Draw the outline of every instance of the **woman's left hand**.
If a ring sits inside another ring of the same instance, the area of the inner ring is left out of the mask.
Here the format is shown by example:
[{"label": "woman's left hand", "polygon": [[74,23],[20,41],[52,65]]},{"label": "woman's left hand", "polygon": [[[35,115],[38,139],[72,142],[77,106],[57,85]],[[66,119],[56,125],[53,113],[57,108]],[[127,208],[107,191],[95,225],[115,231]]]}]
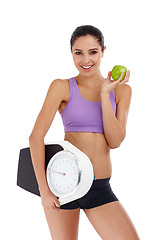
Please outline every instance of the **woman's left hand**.
[{"label": "woman's left hand", "polygon": [[108,75],[105,82],[103,84],[101,88],[101,94],[106,93],[104,94],[108,93],[117,88],[117,86],[124,84],[129,81],[130,74],[130,70],[127,70],[125,77],[122,81],[122,78],[124,73],[122,74],[121,75],[119,79],[115,81],[116,80],[111,80],[111,71],[108,72]]}]

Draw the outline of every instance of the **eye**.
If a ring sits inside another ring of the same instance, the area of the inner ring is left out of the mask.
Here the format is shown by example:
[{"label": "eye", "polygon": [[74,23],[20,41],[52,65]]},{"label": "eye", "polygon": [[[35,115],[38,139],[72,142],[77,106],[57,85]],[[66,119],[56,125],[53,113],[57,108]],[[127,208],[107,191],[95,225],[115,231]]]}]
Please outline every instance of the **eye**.
[{"label": "eye", "polygon": [[75,52],[76,56],[77,55],[83,54],[80,52]]},{"label": "eye", "polygon": [[98,52],[96,51],[91,51],[91,54],[96,54]]}]

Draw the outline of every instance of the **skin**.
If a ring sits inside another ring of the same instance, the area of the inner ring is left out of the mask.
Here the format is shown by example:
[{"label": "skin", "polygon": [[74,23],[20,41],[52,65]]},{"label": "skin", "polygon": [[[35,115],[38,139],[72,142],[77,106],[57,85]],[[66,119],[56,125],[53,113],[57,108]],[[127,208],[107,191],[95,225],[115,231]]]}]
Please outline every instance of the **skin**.
[{"label": "skin", "polygon": [[[102,113],[103,117],[104,133],[82,132],[66,132],[64,139],[70,142],[86,154],[90,159],[93,165],[95,175],[97,179],[107,178],[111,176],[112,172],[112,168],[110,156],[110,149],[119,147],[125,137],[127,120],[131,97],[131,87],[125,83],[129,82],[130,73],[129,69],[123,81],[122,76],[116,81],[111,81],[111,71],[108,72],[107,79],[103,77],[100,71],[100,66],[106,47],[102,50],[100,45],[97,40],[93,36],[87,35],[77,39],[72,47],[72,54],[74,63],[79,72],[75,78],[77,82],[80,93],[83,98],[91,102],[102,101]],[[80,209],[68,210],[63,210],[59,208],[60,204],[56,196],[52,194],[48,187],[45,174],[44,163],[45,156],[44,145],[44,138],[58,110],[60,114],[69,100],[70,95],[69,80],[56,79],[51,84],[42,108],[38,116],[32,132],[29,139],[33,164],[35,171],[41,195],[42,203],[52,238],[55,240],[67,239],[72,240],[78,239],[78,229]],[[119,201],[114,202],[90,209],[83,209],[93,226],[102,239],[127,240],[135,240],[139,239],[135,229],[128,215]],[[109,92],[114,90],[117,107],[117,112],[115,117],[109,98]],[[92,66],[91,71],[86,71],[82,68],[86,66]]]}]

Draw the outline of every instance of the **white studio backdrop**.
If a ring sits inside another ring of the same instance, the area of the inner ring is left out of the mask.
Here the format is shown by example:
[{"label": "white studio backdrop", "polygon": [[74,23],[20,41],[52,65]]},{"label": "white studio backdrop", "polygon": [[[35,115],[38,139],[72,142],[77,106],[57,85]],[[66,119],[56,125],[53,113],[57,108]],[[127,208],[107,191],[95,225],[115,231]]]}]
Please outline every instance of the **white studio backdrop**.
[{"label": "white studio backdrop", "polygon": [[[13,0],[0,1],[0,64],[1,68],[0,72],[1,90],[0,98],[1,122],[1,171],[0,178],[1,190],[0,205],[1,225],[0,238],[5,240],[14,239],[20,240],[37,239],[51,239],[41,204],[40,198],[17,187],[16,182],[19,150],[29,145],[28,138],[31,132],[37,116],[41,108],[50,84],[56,78],[66,79],[77,75],[78,73],[73,63],[69,45],[70,37],[76,27],[85,24],[90,24],[96,26],[103,32],[106,48],[105,55],[102,61],[101,69],[104,78],[114,65],[118,64],[126,66],[131,72],[129,84],[132,88],[132,98],[127,127],[127,136],[119,148],[111,151],[113,170],[111,185],[115,193],[129,214],[142,240],[160,239],[159,224],[158,220],[160,215],[159,198],[159,162],[160,158],[159,149],[159,124],[160,120],[159,107],[159,76],[160,36],[158,31],[160,22],[158,1],[129,1],[125,0],[117,1],[44,1],[33,0],[23,1]],[[79,240],[90,239],[100,239],[82,209],[80,217],[79,234]],[[45,141],[56,141],[63,140],[64,135],[61,115],[57,112],[53,123],[46,136]]]}]

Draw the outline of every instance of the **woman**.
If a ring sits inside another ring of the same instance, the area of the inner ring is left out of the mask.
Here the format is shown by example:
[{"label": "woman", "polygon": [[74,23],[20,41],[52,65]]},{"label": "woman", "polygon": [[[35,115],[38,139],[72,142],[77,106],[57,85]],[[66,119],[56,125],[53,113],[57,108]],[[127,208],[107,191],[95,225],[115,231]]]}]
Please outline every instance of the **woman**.
[{"label": "woman", "polygon": [[[63,80],[59,79],[54,80],[50,86],[45,100],[29,139],[33,164],[38,182],[41,198],[51,235],[54,240],[74,240],[78,239],[78,230],[80,209],[83,209],[94,228],[102,239],[113,240],[137,240],[139,238],[133,225],[127,214],[118,199],[112,191],[109,182],[112,170],[110,155],[110,149],[119,147],[126,134],[126,126],[131,97],[131,86],[124,84],[129,81],[130,71],[127,71],[124,80],[122,80],[122,74],[117,81],[111,81],[111,70],[105,80],[100,71],[100,65],[105,49],[103,36],[99,29],[89,25],[77,27],[71,36],[71,51],[74,63],[79,72],[78,76]],[[81,198],[61,206],[57,198],[50,190],[47,184],[44,165],[45,158],[44,139],[58,109],[63,121],[65,133],[64,139],[70,142],[86,154],[90,159],[93,165],[95,177],[96,177],[91,188],[87,194]]]}]

